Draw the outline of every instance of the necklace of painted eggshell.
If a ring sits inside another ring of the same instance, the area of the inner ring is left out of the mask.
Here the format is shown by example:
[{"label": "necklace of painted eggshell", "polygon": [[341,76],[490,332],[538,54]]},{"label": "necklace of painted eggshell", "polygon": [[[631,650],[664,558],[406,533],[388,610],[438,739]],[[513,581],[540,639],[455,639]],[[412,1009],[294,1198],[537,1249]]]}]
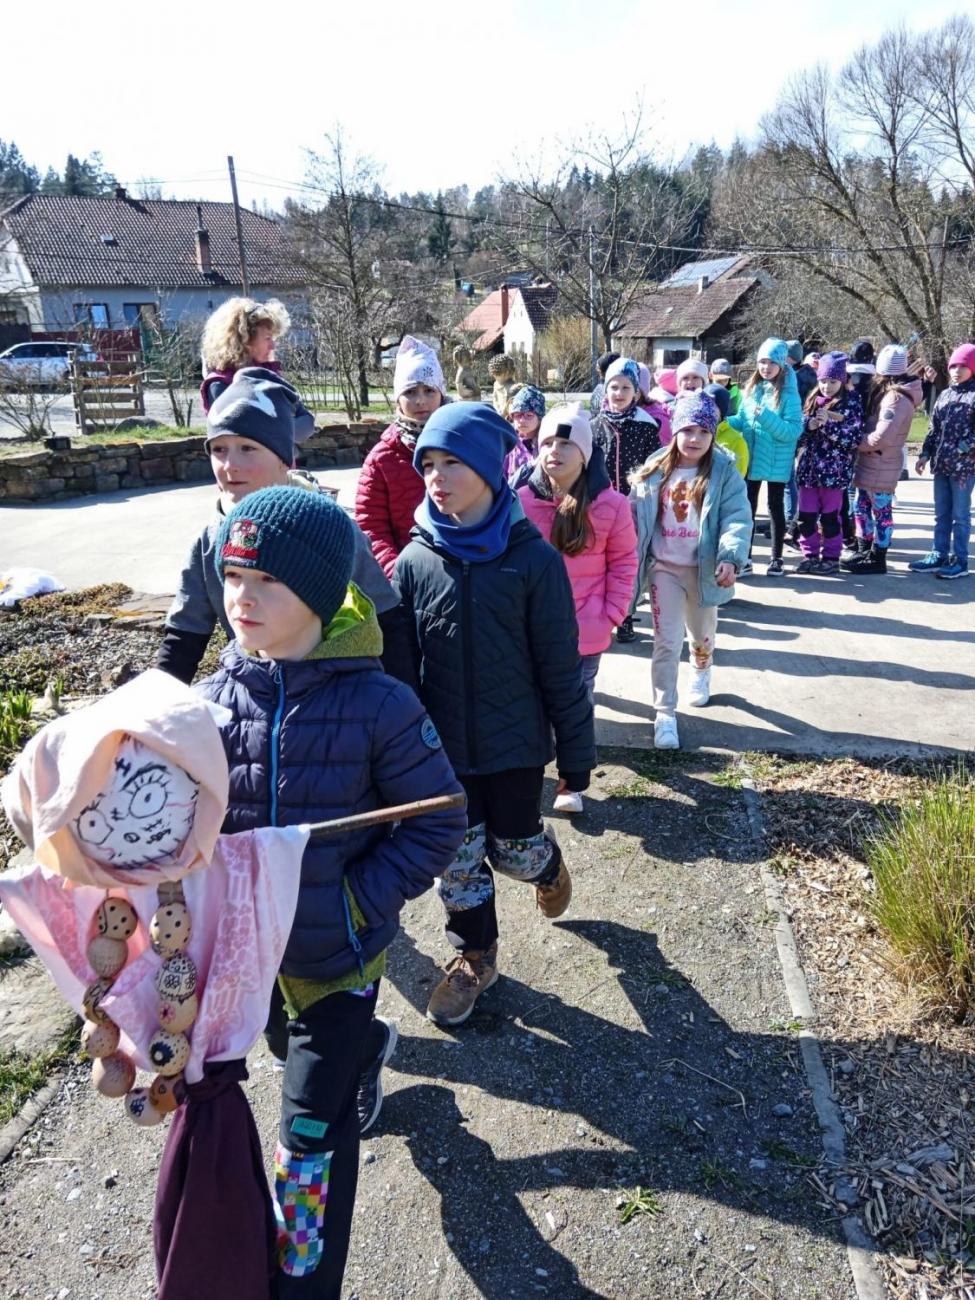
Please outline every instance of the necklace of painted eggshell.
[{"label": "necklace of painted eggshell", "polygon": [[[128,944],[141,923],[129,899],[108,892],[96,912],[87,950],[88,963],[95,977],[82,998],[85,1020],[81,1035],[82,1048],[93,1059],[92,1082],[97,1091],[108,1098],[124,1098],[126,1112],[135,1123],[146,1126],[157,1124],[186,1098],[182,1073],[190,1055],[190,1029],[198,1014],[197,970],[186,949],[192,934],[192,923],[180,880],[164,880],[157,888],[158,906],[149,924],[149,946],[164,960],[156,975],[159,1027],[148,1040],[147,1053],[157,1073],[149,1086],[134,1087],[137,1067],[130,1056],[119,1049],[120,1031],[100,1005],[129,958]],[[117,872],[138,869],[142,878],[148,866],[170,867],[184,845],[193,821],[199,785],[186,772],[129,736],[119,746],[110,781],[77,817],[73,828],[87,856]]]}]

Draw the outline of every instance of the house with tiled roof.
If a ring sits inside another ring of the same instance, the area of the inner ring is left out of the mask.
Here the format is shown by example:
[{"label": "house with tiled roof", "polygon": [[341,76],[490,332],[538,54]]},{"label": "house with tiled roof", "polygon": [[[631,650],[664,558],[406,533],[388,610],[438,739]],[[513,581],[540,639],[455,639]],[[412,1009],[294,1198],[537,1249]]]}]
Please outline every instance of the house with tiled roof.
[{"label": "house with tiled roof", "polygon": [[683,264],[656,288],[635,301],[613,344],[654,368],[674,366],[691,355],[710,360],[722,355],[737,364],[757,342],[738,328],[743,308],[771,281],[764,269],[749,256],[728,255],[722,258],[703,259]]},{"label": "house with tiled roof", "polygon": [[521,358],[526,377],[537,381],[540,377],[540,338],[547,328],[558,297],[558,291],[553,284],[538,280],[530,284],[516,285],[507,282],[491,293],[466,316],[459,326],[461,333],[474,334],[473,349],[487,356],[502,352]]},{"label": "house with tiled roof", "polygon": [[[0,322],[29,325],[35,332],[63,330],[85,323],[102,330],[137,326],[149,313],[171,322],[188,315],[203,316],[231,296],[240,293],[240,267],[233,204],[133,198],[121,187],[108,197],[26,195],[0,213]],[[260,298],[293,295],[303,287],[303,277],[288,253],[279,222],[248,210],[240,212],[251,294]]]}]

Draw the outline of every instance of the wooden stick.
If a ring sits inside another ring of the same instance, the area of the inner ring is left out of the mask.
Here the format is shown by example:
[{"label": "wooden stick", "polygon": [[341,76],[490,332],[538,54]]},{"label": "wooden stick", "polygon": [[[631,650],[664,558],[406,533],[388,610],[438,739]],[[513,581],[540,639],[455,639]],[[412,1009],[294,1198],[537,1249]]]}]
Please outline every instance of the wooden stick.
[{"label": "wooden stick", "polygon": [[452,795],[435,797],[387,808],[381,808],[366,812],[310,825],[311,838],[316,839],[404,820],[425,814],[463,807],[467,798],[462,791]]}]

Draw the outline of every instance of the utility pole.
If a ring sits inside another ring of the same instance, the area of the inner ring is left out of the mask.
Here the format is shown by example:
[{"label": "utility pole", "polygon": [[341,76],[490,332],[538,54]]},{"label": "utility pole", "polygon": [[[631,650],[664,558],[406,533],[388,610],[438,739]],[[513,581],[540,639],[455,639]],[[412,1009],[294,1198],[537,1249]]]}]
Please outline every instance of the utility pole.
[{"label": "utility pole", "polygon": [[239,259],[241,286],[244,296],[249,297],[249,283],[238,196],[233,157],[228,155],[227,160],[231,186]]},{"label": "utility pole", "polygon": [[590,316],[591,387],[595,388],[598,378],[596,365],[598,353],[597,324],[595,317],[596,305],[596,298],[594,264],[594,232],[591,224],[588,231],[589,302]]}]

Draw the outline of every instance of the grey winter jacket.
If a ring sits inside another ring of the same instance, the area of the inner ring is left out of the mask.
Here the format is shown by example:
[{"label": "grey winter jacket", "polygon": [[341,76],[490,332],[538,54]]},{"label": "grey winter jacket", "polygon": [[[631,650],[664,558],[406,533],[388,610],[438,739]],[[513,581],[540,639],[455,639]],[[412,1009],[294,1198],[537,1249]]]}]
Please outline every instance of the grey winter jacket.
[{"label": "grey winter jacket", "polygon": [[587,775],[595,764],[593,713],[581,676],[574,600],[562,557],[527,519],[513,523],[507,549],[499,558],[485,563],[467,564],[436,546],[432,537],[418,526],[397,561],[392,579],[415,629],[419,662],[420,694],[458,775],[483,775],[524,767],[542,766],[556,756],[560,776]]}]

